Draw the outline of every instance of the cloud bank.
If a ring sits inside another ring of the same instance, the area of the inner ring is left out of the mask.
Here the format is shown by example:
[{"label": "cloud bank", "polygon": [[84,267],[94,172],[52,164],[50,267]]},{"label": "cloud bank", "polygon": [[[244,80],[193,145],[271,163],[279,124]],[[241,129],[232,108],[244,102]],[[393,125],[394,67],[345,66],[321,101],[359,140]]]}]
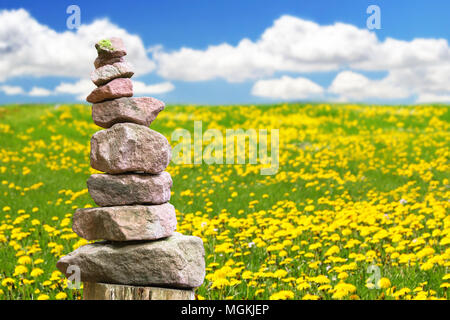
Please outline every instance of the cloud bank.
[{"label": "cloud bank", "polygon": [[[128,53],[127,57],[132,63],[135,68],[137,76],[152,72],[156,67],[155,63],[147,56],[147,51],[140,37],[132,34],[112,23],[107,19],[96,20],[90,24],[81,25],[76,31],[57,32],[38,22],[24,9],[4,10],[0,11],[0,65],[0,82],[19,76],[28,76],[39,77],[48,76],[82,78],[76,82],[72,83],[63,82],[52,90],[36,86],[27,92],[19,86],[1,86],[0,90],[8,95],[15,95],[20,94],[37,97],[42,97],[61,94],[68,94],[75,95],[78,100],[84,100],[91,90],[95,88],[91,81],[87,79],[90,73],[94,69],[93,62],[96,56],[94,45],[101,38],[116,36],[124,40]],[[156,94],[171,91],[175,87],[169,82],[151,85],[135,80],[136,94]]]},{"label": "cloud bank", "polygon": [[251,93],[256,96],[271,98],[279,98],[287,100],[298,99],[304,99],[312,97],[320,97],[324,90],[321,86],[306,78],[299,77],[297,78],[293,78],[288,76],[284,76],[278,79],[258,80],[253,86]]},{"label": "cloud bank", "polygon": [[[450,48],[446,39],[417,38],[409,41],[390,38],[380,41],[374,32],[344,23],[324,25],[289,15],[281,16],[254,41],[244,38],[235,46],[226,43],[211,45],[202,50],[185,47],[172,51],[167,51],[159,44],[144,45],[142,39],[106,19],[100,19],[84,25],[75,31],[58,32],[38,22],[24,9],[0,11],[0,91],[7,95],[26,95],[38,97],[62,94],[72,94],[82,101],[94,87],[88,79],[96,54],[92,49],[95,42],[104,37],[115,36],[123,38],[129,52],[128,57],[135,67],[137,76],[155,72],[164,79],[160,84],[146,84],[141,81],[134,81],[136,94],[160,94],[176,89],[171,80],[194,82],[221,79],[231,83],[254,82],[250,94],[263,98],[289,100],[308,99],[323,99],[344,101],[389,100],[413,99],[417,102],[450,102]],[[5,82],[16,77],[50,77],[74,78],[74,82],[64,82],[52,89],[36,86],[27,92],[19,86],[11,85]],[[309,80],[306,74],[332,72],[337,74],[327,87]],[[383,72],[387,75],[380,79],[374,79],[370,72]]]},{"label": "cloud bank", "polygon": [[142,75],[155,70],[155,63],[147,56],[145,47],[139,36],[132,34],[105,19],[97,20],[90,24],[81,25],[76,31],[57,32],[46,26],[39,23],[24,9],[4,10],[0,11],[0,66],[0,81],[19,76],[58,76],[78,78],[86,77],[93,69],[93,62],[97,54],[93,48],[95,43],[101,38],[114,36],[121,37],[126,44],[129,59]]},{"label": "cloud bank", "polygon": [[[257,41],[242,39],[235,47],[226,43],[210,46],[204,50],[197,50],[185,47],[172,52],[166,52],[160,48],[154,51],[158,74],[167,79],[189,81],[204,81],[220,78],[230,82],[240,82],[248,80],[257,80],[252,89],[252,95],[282,99],[301,99],[305,97],[305,86],[312,86],[303,80],[283,77],[269,80],[276,72],[305,73],[332,71],[338,71],[337,75],[326,92],[332,95],[337,95],[337,100],[356,100],[361,101],[372,98],[387,99],[402,99],[414,96],[419,96],[417,101],[424,102],[429,99],[437,101],[447,101],[450,94],[450,49],[446,39],[415,39],[408,41],[387,38],[383,41],[378,40],[376,34],[366,29],[360,29],[350,24],[338,23],[331,25],[322,25],[296,17],[285,15],[274,21],[273,25],[265,30]],[[357,71],[385,71],[389,74],[381,80],[371,80]],[[307,97],[315,97],[317,90],[312,90]]]}]

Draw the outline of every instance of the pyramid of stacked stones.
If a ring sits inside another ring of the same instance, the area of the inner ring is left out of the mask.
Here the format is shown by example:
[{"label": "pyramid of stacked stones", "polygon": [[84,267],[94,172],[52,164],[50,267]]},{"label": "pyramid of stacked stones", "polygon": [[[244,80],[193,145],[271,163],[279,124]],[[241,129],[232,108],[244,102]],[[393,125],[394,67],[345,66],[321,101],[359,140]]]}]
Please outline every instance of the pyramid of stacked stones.
[{"label": "pyramid of stacked stones", "polygon": [[90,157],[91,167],[105,173],[91,175],[87,182],[89,192],[94,201],[100,207],[77,209],[73,217],[73,231],[86,240],[104,240],[87,244],[61,258],[57,263],[57,268],[68,276],[72,275],[73,269],[67,269],[72,265],[77,266],[81,272],[81,281],[91,283],[114,284],[137,286],[188,289],[196,288],[203,283],[205,273],[203,241],[198,237],[188,236],[175,232],[177,220],[174,207],[169,202],[171,193],[172,181],[170,174],[165,170],[171,159],[171,148],[166,138],[161,134],[148,127],[165,107],[164,103],[154,98],[148,97],[133,98],[133,90],[131,78],[134,73],[131,66],[124,59],[126,52],[123,42],[117,37],[98,42],[95,46],[98,54],[94,64],[96,69],[91,73],[91,79],[97,87],[86,99],[92,104],[92,115],[94,123],[105,129],[97,132],[92,136]]}]

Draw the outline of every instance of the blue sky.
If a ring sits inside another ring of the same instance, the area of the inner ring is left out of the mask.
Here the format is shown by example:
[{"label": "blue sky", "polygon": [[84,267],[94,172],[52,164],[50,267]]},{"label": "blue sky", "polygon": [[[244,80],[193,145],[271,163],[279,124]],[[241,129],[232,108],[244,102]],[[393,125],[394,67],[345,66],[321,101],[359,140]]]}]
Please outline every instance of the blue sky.
[{"label": "blue sky", "polygon": [[[137,75],[132,79],[141,82],[140,95],[151,95],[170,103],[223,104],[246,103],[268,103],[282,101],[346,101],[384,103],[447,102],[450,98],[450,89],[446,83],[450,76],[448,39],[450,34],[450,2],[446,1],[390,1],[337,0],[295,1],[235,0],[175,1],[129,1],[124,6],[122,1],[0,1],[0,24],[5,27],[0,33],[0,61],[4,61],[4,74],[0,81],[0,103],[29,102],[66,102],[79,101],[87,86],[81,81],[89,78],[88,66],[79,69],[77,57],[69,58],[70,52],[61,51],[67,58],[60,66],[52,65],[52,59],[39,58],[46,50],[41,48],[50,43],[66,43],[64,34],[70,32],[66,26],[66,8],[73,3],[81,8],[81,22],[88,30],[99,30],[98,21],[109,21],[101,26],[107,34],[110,25],[127,35],[136,35],[141,41],[129,42],[139,59],[128,61],[147,70]],[[373,3],[381,8],[381,29],[368,31],[366,8]],[[38,38],[37,34],[46,34],[38,48],[25,48],[28,42]],[[80,41],[79,48],[91,40],[88,35],[76,34],[71,42]],[[2,42],[4,47],[16,48],[20,53],[15,57],[7,50],[2,51]],[[17,39],[24,38],[21,44],[8,45],[14,33]],[[11,71],[15,64],[23,65],[23,70]],[[90,64],[85,56],[79,58],[79,63]],[[262,41],[265,31],[274,35]],[[18,26],[29,25],[29,34]],[[18,8],[23,8],[27,14],[16,14]],[[242,39],[248,39],[249,45],[242,44]],[[344,27],[332,27],[341,22]],[[370,54],[365,51],[376,51]]]}]

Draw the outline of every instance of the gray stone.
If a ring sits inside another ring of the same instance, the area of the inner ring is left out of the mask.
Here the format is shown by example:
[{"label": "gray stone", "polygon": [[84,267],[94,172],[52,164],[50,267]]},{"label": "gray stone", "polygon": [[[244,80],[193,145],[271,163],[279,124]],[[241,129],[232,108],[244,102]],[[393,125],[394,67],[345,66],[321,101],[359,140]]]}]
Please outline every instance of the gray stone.
[{"label": "gray stone", "polygon": [[112,80],[118,78],[131,78],[134,73],[132,69],[131,65],[126,62],[117,62],[117,63],[105,65],[99,68],[94,70],[91,74],[91,79],[95,85],[100,86],[107,83]]},{"label": "gray stone", "polygon": [[154,174],[164,171],[168,165],[171,159],[171,148],[166,138],[161,134],[145,126],[131,123],[117,123],[110,128],[96,132],[91,139],[91,144],[90,161],[92,168],[108,173],[113,174],[131,172],[142,172]]},{"label": "gray stone", "polygon": [[84,245],[60,259],[57,263],[57,268],[67,276],[72,275],[73,270],[67,270],[69,266],[79,266],[81,281],[144,286],[155,286],[173,288],[192,288],[199,287],[203,283],[205,274],[204,247],[200,237],[182,235],[176,232],[168,238],[146,242],[100,242]]},{"label": "gray stone", "polygon": [[72,227],[73,231],[81,237],[90,240],[97,240],[101,239],[113,241],[150,240],[155,240],[171,236],[175,231],[177,223],[175,209],[172,204],[167,203],[159,205],[145,206],[141,205],[131,206],[119,206],[77,209],[73,217],[73,223]]},{"label": "gray stone", "polygon": [[164,109],[165,105],[163,102],[151,97],[129,98],[123,98],[117,99],[95,104],[92,107],[92,118],[97,125],[104,128],[108,128],[117,123],[128,122],[149,126],[161,111]]},{"label": "gray stone", "polygon": [[95,203],[100,206],[114,206],[140,204],[161,204],[170,201],[170,192],[172,185],[172,179],[168,172],[164,171],[159,174],[118,174],[114,175],[108,174],[94,174],[89,177],[87,184],[89,192]]}]

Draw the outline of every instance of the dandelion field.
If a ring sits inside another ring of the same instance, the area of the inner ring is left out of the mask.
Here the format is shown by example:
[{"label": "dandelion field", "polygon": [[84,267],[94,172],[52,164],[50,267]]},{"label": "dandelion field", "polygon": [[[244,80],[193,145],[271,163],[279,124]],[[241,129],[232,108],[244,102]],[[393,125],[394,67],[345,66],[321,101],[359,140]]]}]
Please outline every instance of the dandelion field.
[{"label": "dandelion field", "polygon": [[[171,132],[180,127],[193,131],[193,121],[203,120],[203,129],[214,128],[224,131],[229,128],[280,129],[279,171],[276,175],[260,176],[261,165],[179,165],[172,163],[167,167],[174,181],[171,202],[177,210],[178,231],[203,238],[206,254],[206,280],[196,292],[198,299],[449,299],[450,273],[450,165],[450,106],[378,106],[311,104],[280,104],[268,106],[167,106],[150,127],[164,134],[170,140]],[[69,289],[55,265],[59,257],[87,243],[71,231],[71,217],[76,208],[95,206],[87,191],[86,180],[94,171],[89,164],[89,141],[92,134],[101,129],[92,122],[89,105],[7,105],[0,108],[0,299],[80,299],[82,290]]]}]

